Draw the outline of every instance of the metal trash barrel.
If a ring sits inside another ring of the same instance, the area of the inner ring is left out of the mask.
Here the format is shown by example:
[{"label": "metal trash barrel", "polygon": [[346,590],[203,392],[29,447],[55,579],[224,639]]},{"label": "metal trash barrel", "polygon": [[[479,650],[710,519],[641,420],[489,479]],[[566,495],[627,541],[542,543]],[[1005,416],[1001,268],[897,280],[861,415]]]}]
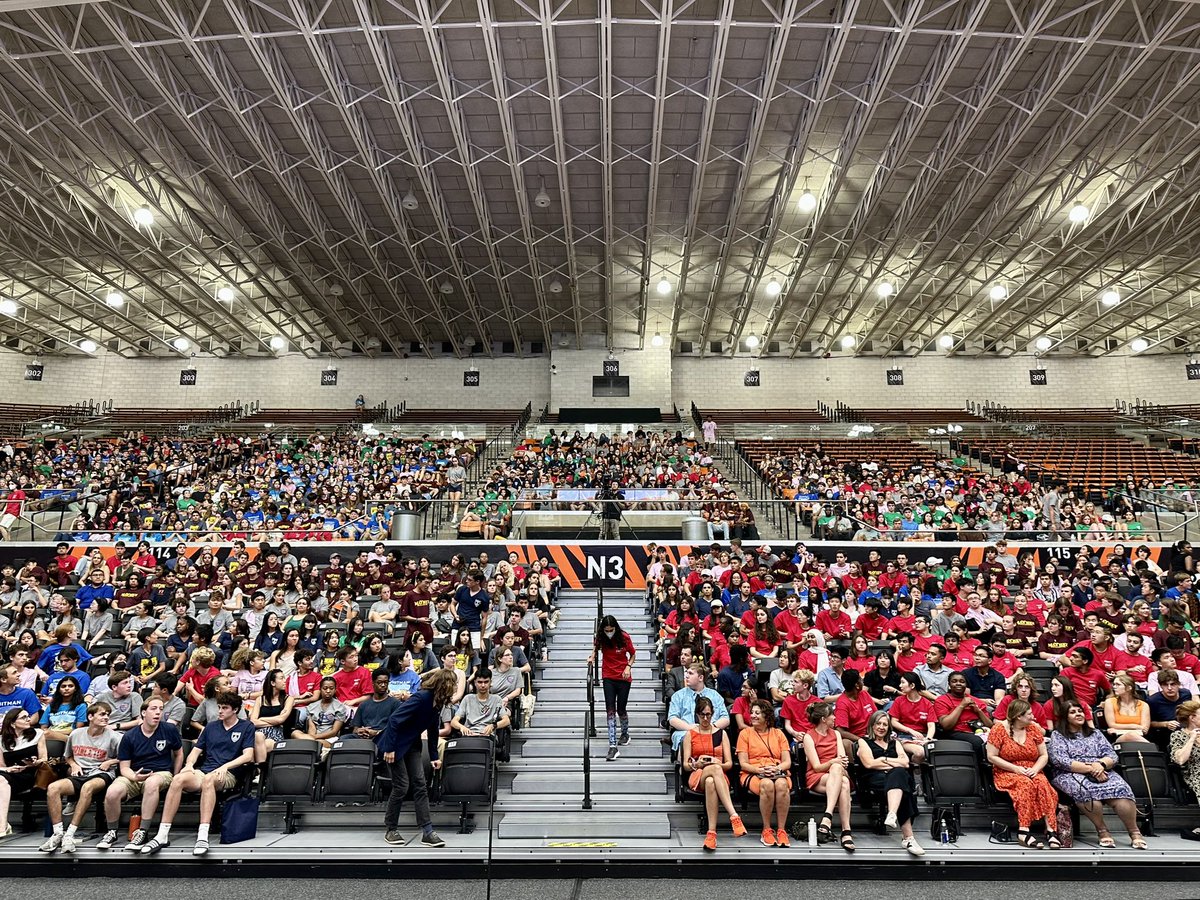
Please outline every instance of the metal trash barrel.
[{"label": "metal trash barrel", "polygon": [[411,510],[398,510],[393,514],[391,526],[391,538],[396,541],[403,541],[408,542],[420,540],[422,535],[421,520],[421,514]]},{"label": "metal trash barrel", "polygon": [[693,516],[683,519],[681,528],[682,532],[682,540],[689,542],[707,542],[709,538],[708,524],[706,520],[700,517]]}]

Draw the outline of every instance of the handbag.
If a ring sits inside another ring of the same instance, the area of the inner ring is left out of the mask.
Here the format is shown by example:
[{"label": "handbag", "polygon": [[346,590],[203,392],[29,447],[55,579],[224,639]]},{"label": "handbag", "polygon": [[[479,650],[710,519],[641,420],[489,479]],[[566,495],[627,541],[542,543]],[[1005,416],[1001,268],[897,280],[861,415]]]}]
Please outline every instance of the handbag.
[{"label": "handbag", "polygon": [[46,790],[52,783],[60,778],[59,772],[51,762],[47,761],[39,762],[36,768],[34,784],[34,788],[40,790]]},{"label": "handbag", "polygon": [[222,809],[222,815],[220,844],[233,844],[251,840],[256,836],[260,804],[258,798],[239,796],[227,800]]},{"label": "handbag", "polygon": [[1055,833],[1060,843],[1062,849],[1069,849],[1073,848],[1074,830],[1071,807],[1059,802],[1056,811],[1056,822]]},{"label": "handbag", "polygon": [[529,727],[536,703],[536,696],[532,693],[520,695],[520,709],[522,727]]},{"label": "handbag", "polygon": [[990,843],[1011,843],[1013,839],[1012,836],[1011,826],[993,820],[991,823],[991,831],[988,839]]}]

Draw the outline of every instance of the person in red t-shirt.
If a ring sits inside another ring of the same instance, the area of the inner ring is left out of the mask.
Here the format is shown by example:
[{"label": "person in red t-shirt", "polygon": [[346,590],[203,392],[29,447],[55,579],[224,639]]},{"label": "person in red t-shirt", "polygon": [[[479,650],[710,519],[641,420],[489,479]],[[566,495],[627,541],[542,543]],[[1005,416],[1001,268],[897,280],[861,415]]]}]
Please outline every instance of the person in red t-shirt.
[{"label": "person in red t-shirt", "polygon": [[220,675],[220,670],[215,666],[216,654],[211,648],[201,647],[194,650],[189,660],[190,666],[180,678],[177,692],[191,708],[197,708],[205,699],[204,693],[207,683]]},{"label": "person in red t-shirt", "polygon": [[337,699],[347,706],[353,707],[362,703],[372,692],[371,670],[358,665],[359,653],[357,649],[351,646],[345,646],[337,652],[336,657],[341,667],[332,675],[337,685]]},{"label": "person in red t-shirt", "polygon": [[914,651],[913,635],[907,631],[903,631],[896,636],[897,653],[895,655],[895,662],[899,672],[913,672],[916,667],[924,662],[924,654]]},{"label": "person in red t-shirt", "polygon": [[934,701],[934,711],[938,719],[939,734],[941,738],[960,740],[971,744],[978,756],[982,759],[985,749],[984,739],[976,733],[976,729],[991,728],[992,719],[984,702],[972,697],[968,689],[966,677],[960,672],[956,672],[949,677],[948,692]]},{"label": "person in red t-shirt", "polygon": [[974,666],[973,652],[962,647],[960,638],[958,634],[952,632],[945,635],[944,642],[946,653],[944,663],[947,667],[957,671],[963,671]]},{"label": "person in red t-shirt", "polygon": [[847,667],[842,674],[843,693],[838,696],[834,707],[835,717],[835,726],[846,741],[854,742],[865,736],[867,724],[870,717],[877,709],[875,703],[864,688],[861,673]]},{"label": "person in red t-shirt", "polygon": [[1126,651],[1120,668],[1132,678],[1139,686],[1144,688],[1147,684],[1150,673],[1155,670],[1151,659],[1141,654],[1144,638],[1140,633],[1126,634]]},{"label": "person in red t-shirt", "polygon": [[1076,646],[1067,652],[1066,657],[1068,665],[1061,673],[1071,682],[1079,702],[1090,711],[1096,704],[1100,691],[1107,693],[1111,690],[1111,684],[1103,671],[1093,665],[1093,655],[1091,650],[1084,646]]},{"label": "person in red t-shirt", "polygon": [[803,640],[808,627],[808,622],[801,610],[800,598],[794,594],[787,598],[786,607],[775,616],[774,623],[780,639],[789,649],[798,650],[802,649]]},{"label": "person in red t-shirt", "polygon": [[811,730],[813,726],[807,715],[808,708],[821,700],[813,692],[816,679],[815,673],[807,669],[799,669],[792,675],[792,693],[784,699],[780,716],[787,734],[796,742],[801,742],[804,734]]},{"label": "person in red t-shirt", "polygon": [[1089,640],[1079,642],[1067,651],[1068,656],[1072,649],[1080,647],[1085,647],[1092,653],[1094,665],[1110,678],[1121,670],[1121,666],[1124,661],[1125,654],[1114,646],[1112,631],[1107,626],[1097,625],[1090,629]]},{"label": "person in red t-shirt", "polygon": [[853,632],[853,623],[849,615],[843,611],[840,597],[834,596],[829,599],[829,608],[818,613],[815,619],[815,626],[823,635],[827,639],[848,639]]},{"label": "person in red t-shirt", "polygon": [[[1019,659],[1007,649],[1004,636],[999,634],[993,638],[991,642],[992,657],[991,668],[999,673],[1007,680],[1011,680],[1021,666]],[[997,713],[996,719],[1001,718]]]},{"label": "person in red t-shirt", "polygon": [[1037,700],[1038,693],[1036,684],[1029,674],[1021,672],[1013,677],[1007,692],[997,705],[994,715],[994,720],[999,721],[1005,718],[1008,708],[1015,699],[1020,699],[1030,703],[1033,715],[1038,724],[1048,731],[1052,728],[1052,722],[1047,716],[1043,704]]},{"label": "person in red t-shirt", "polygon": [[894,727],[914,765],[919,765],[925,758],[924,744],[933,739],[937,721],[933,703],[922,695],[924,684],[920,676],[912,672],[904,672],[900,677],[900,696],[894,700],[889,710]]},{"label": "person in red t-shirt", "polygon": [[865,604],[865,611],[860,615],[855,623],[855,627],[869,642],[881,639],[890,622],[879,613],[882,607],[881,600],[874,598],[869,598]]}]

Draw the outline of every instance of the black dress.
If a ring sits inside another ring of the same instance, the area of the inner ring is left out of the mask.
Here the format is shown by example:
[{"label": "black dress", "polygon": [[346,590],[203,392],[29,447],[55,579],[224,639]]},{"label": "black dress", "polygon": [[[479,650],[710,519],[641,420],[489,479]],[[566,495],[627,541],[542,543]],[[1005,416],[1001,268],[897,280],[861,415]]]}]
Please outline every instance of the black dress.
[{"label": "black dress", "polygon": [[[867,782],[872,790],[882,794],[897,788],[903,792],[898,812],[898,820],[901,825],[916,817],[917,811],[911,775],[907,769],[890,768],[886,770],[867,769]],[[897,757],[896,740],[889,740],[885,747],[869,739],[863,739],[874,759],[893,758]]]}]

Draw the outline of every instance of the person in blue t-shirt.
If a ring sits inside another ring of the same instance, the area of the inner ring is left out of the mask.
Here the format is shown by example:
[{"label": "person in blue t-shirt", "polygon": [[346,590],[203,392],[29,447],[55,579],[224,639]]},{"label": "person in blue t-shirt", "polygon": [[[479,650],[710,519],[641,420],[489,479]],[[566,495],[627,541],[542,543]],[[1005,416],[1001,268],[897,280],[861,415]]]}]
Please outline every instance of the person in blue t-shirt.
[{"label": "person in blue t-shirt", "polygon": [[[118,748],[120,775],[105,793],[105,814],[110,825],[119,822],[122,800],[141,798],[142,826],[135,831],[125,849],[137,851],[147,842],[149,829],[162,792],[167,789],[182,763],[182,738],[176,726],[163,720],[163,700],[152,696],[142,707],[142,724],[125,733]],[[97,845],[97,849],[107,851],[117,842],[117,830],[110,828]]]},{"label": "person in blue t-shirt", "polygon": [[89,691],[92,680],[90,676],[79,669],[79,653],[72,647],[67,647],[62,649],[57,658],[59,669],[51,674],[42,687],[42,696],[47,698],[52,696],[60,681],[66,677],[74,678],[82,692],[81,697]]},{"label": "person in blue t-shirt", "polygon": [[164,805],[163,816],[156,836],[140,849],[142,854],[153,854],[170,845],[169,837],[172,821],[179,808],[184,792],[200,792],[200,821],[193,856],[204,856],[209,851],[209,828],[216,806],[217,792],[231,790],[236,784],[235,768],[254,762],[256,731],[249,721],[238,718],[243,703],[238,694],[227,691],[217,694],[217,719],[206,725],[188,756],[185,765],[171,784]]},{"label": "person in blue t-shirt", "polygon": [[19,687],[19,673],[15,665],[9,664],[0,668],[0,719],[10,710],[20,708],[30,715],[35,725],[40,717],[42,706],[36,694],[32,689]]},{"label": "person in blue t-shirt", "polygon": [[484,577],[478,573],[469,573],[465,583],[459,586],[455,592],[452,612],[457,626],[456,634],[452,635],[452,643],[457,639],[457,631],[467,631],[472,634],[481,650],[486,650],[481,643],[482,635],[482,618],[490,609],[490,599],[483,585]]}]

